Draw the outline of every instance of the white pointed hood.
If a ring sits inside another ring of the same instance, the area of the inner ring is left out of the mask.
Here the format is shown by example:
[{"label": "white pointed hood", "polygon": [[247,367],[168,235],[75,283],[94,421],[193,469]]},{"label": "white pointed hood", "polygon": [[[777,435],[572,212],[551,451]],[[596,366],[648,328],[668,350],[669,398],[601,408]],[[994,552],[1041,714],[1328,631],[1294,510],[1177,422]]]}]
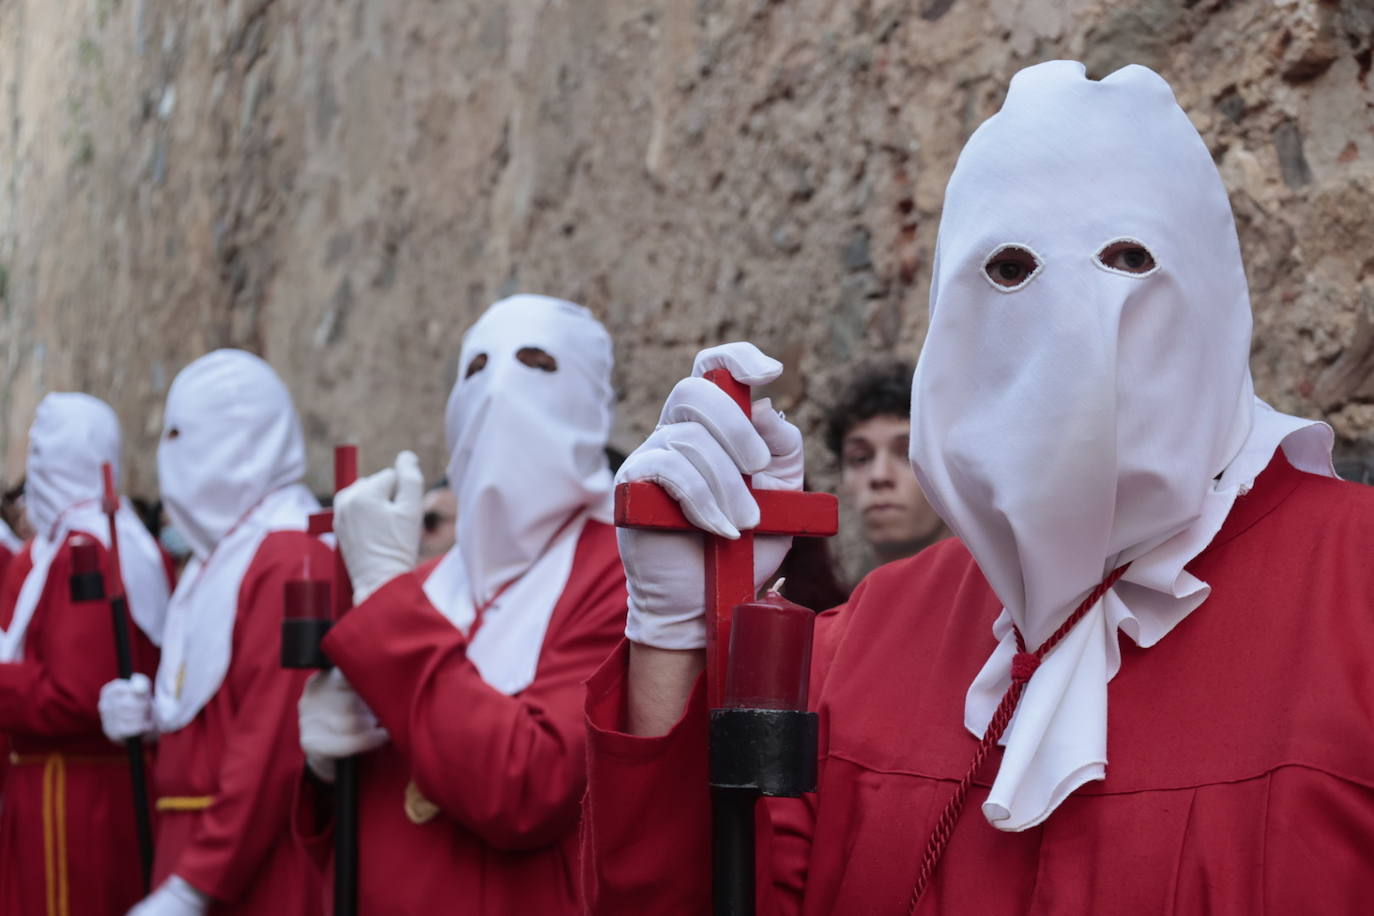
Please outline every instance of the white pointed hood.
[{"label": "white pointed hood", "polygon": [[[510,695],[532,681],[547,624],[570,573],[576,544],[587,518],[609,522],[612,478],[604,451],[612,422],[612,346],[605,328],[583,306],[545,296],[518,295],[494,303],[464,336],[457,379],[446,408],[446,436],[451,455],[448,474],[458,502],[457,542],[426,581],[426,591],[437,608],[466,632],[480,606],[490,603],[468,653],[489,684]],[[526,364],[516,355],[526,348],[541,350],[557,361],[553,372]]]},{"label": "white pointed hood", "polygon": [[231,660],[233,631],[241,582],[263,539],[274,530],[302,530],[319,503],[299,481],[305,473],[305,448],[299,420],[286,386],[266,362],[242,350],[217,350],[191,363],[176,376],[168,394],[158,455],[158,472],[161,494],[172,522],[192,545],[193,554],[172,598],[153,702],[161,732],[175,731],[189,723],[220,687]]},{"label": "white pointed hood", "polygon": [[[969,550],[1006,609],[993,628],[1001,644],[967,693],[966,726],[980,737],[1009,682],[1013,622],[1034,650],[1109,571],[1134,560],[1127,574],[1047,658],[1031,680],[1003,741],[1007,748],[984,813],[996,827],[1017,831],[1041,822],[1075,787],[1106,773],[1106,685],[1119,668],[1118,628],[1143,647],[1153,645],[1207,597],[1209,587],[1183,570],[1218,531],[1237,495],[1247,490],[1282,442],[1297,468],[1331,474],[1329,428],[1277,413],[1254,398],[1248,363],[1251,323],[1247,286],[1228,198],[1206,147],[1162,78],[1146,68],[1131,65],[1100,81],[1086,80],[1082,64],[1057,60],[1018,72],[1001,111],[976,130],[962,153],[946,193],[931,293],[931,323],[913,383],[911,460],[924,492]],[[993,281],[984,270],[991,254],[1008,245],[1033,253],[1039,269],[1011,291]],[[1148,248],[1157,266],[1141,275],[1112,268],[1097,258],[1106,246],[1124,239]]]},{"label": "white pointed hood", "polygon": [[[118,481],[121,444],[119,422],[113,410],[101,400],[84,393],[48,393],[39,404],[30,430],[25,485],[27,515],[36,532],[31,549],[32,566],[20,590],[9,628],[0,639],[0,661],[13,662],[22,658],[25,635],[45,589],[51,564],[68,533],[79,531],[94,537],[108,549],[110,545],[108,519],[102,511],[103,482],[102,464],[111,463]],[[120,551],[120,572],[133,620],[154,644],[160,644],[169,591],[167,575],[157,543],[125,500],[115,515]]]}]

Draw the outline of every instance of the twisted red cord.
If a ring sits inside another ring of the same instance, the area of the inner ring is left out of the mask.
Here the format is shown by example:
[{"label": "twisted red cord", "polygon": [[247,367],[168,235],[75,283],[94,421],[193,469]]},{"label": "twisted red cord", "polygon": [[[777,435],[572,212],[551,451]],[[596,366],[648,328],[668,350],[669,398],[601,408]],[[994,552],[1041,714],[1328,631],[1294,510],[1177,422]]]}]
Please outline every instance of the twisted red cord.
[{"label": "twisted red cord", "polygon": [[1055,632],[1033,652],[1028,652],[1021,632],[1012,626],[1018,650],[1012,661],[1011,682],[993,715],[979,743],[969,768],[956,786],[954,793],[940,815],[930,837],[909,903],[908,914],[913,914],[929,883],[951,837],[964,805],[971,784],[992,749],[1000,739],[1010,721],[1028,681],[1045,656],[1058,645],[1073,628],[1121,577],[1128,567],[1129,563],[1114,569],[1083,601]]}]

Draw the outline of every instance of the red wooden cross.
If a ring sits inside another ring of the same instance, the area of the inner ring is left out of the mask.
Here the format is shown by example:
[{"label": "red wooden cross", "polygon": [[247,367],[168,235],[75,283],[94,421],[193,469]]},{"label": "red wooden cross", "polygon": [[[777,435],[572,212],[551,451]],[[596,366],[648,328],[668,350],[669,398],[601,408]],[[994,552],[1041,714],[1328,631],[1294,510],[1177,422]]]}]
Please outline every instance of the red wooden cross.
[{"label": "red wooden cross", "polygon": [[[334,460],[334,482],[336,494],[357,480],[357,445],[340,445],[335,447]],[[352,605],[352,588],[341,550],[334,551],[335,564],[333,584],[334,619],[338,620]],[[314,535],[333,532],[334,513],[331,508],[309,515],[307,533]]]},{"label": "red wooden cross", "polygon": [[[832,494],[776,490],[751,490],[760,508],[760,522],[756,528],[741,532],[737,541],[703,532],[705,543],[705,588],[707,623],[708,700],[711,708],[719,708],[723,701],[733,607],[755,597],[753,536],[757,535],[832,536],[838,529],[838,502]],[[615,494],[615,524],[619,527],[652,530],[690,531],[695,529],[674,499],[657,484],[641,481],[619,484]],[[751,412],[750,388],[734,379],[725,369],[707,371],[705,377],[726,392],[747,415]],[[749,476],[744,475],[745,485],[750,486]]]}]

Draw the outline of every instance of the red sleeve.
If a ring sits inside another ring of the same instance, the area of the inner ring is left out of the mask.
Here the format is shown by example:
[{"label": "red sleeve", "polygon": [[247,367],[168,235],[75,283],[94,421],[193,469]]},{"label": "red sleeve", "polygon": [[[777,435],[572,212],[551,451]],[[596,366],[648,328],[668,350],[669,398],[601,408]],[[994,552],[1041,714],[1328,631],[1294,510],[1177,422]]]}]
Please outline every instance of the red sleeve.
[{"label": "red sleeve", "polygon": [[430,605],[415,574],[407,574],[389,583],[337,624],[326,639],[325,650],[387,728],[394,743],[411,763],[413,779],[425,797],[492,846],[501,849],[532,849],[552,843],[575,828],[586,777],[585,739],[581,711],[584,678],[609,653],[623,628],[625,605],[624,580],[612,542],[601,544],[587,562],[574,561],[574,571],[549,627],[535,682],[517,696],[508,696],[487,685],[466,655],[466,638]]},{"label": "red sleeve", "polygon": [[[624,642],[588,682],[586,704],[590,771],[582,828],[583,885],[590,912],[605,916],[628,916],[645,912],[693,914],[711,912],[710,794],[708,784],[708,733],[704,678],[699,678],[681,718],[666,735],[651,738],[624,734],[629,641]],[[768,799],[757,809],[756,846],[760,865],[757,886],[757,913],[773,916],[801,913],[814,825],[814,794],[798,799]],[[844,605],[818,617],[810,687],[811,707],[816,709],[827,669],[842,630]],[[826,754],[826,722],[822,717],[819,754],[822,768]],[[861,596],[862,584],[850,601]]]},{"label": "red sleeve", "polygon": [[588,791],[584,806],[582,830],[583,884],[589,911],[606,916],[652,913],[697,914],[711,912],[710,881],[710,799],[707,781],[707,721],[704,678],[699,678],[681,719],[663,737],[643,738],[623,733],[628,644],[625,640],[587,683],[586,716],[588,735]]},{"label": "red sleeve", "polygon": [[[69,537],[54,557],[41,598],[25,637],[24,661],[0,665],[0,732],[53,737],[99,734],[102,728],[97,704],[101,687],[117,675],[112,617],[107,602],[72,602],[69,591],[70,563]],[[108,553],[98,545],[101,571],[109,581]]]},{"label": "red sleeve", "polygon": [[229,691],[232,708],[215,801],[200,820],[195,835],[172,871],[214,899],[231,901],[239,897],[274,844],[288,829],[289,812],[300,764],[297,705],[308,672],[280,667],[280,642],[284,583],[300,572],[303,551],[312,551],[311,564],[330,569],[332,553],[315,539],[292,533],[288,542],[277,534],[265,541],[246,574],[239,595],[231,667],[220,692]]}]

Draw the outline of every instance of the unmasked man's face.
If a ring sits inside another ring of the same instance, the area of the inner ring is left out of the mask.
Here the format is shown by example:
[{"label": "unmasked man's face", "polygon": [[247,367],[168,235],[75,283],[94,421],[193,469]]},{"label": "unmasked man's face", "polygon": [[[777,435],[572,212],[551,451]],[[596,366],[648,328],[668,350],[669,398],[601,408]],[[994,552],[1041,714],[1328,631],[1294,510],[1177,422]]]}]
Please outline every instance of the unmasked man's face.
[{"label": "unmasked man's face", "polygon": [[943,524],[921,491],[908,459],[909,419],[900,416],[879,415],[855,424],[846,434],[842,444],[841,463],[841,485],[846,503],[855,509],[860,517],[865,541],[881,556],[895,550],[899,554],[907,554],[925,545],[943,532]]}]

